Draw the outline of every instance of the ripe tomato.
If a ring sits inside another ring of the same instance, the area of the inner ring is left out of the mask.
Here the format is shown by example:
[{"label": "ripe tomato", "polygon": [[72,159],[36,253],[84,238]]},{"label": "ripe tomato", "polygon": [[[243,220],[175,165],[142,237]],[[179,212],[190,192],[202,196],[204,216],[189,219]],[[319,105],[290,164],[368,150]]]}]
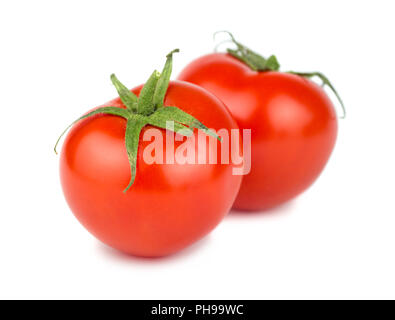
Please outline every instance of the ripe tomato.
[{"label": "ripe tomato", "polygon": [[[215,53],[198,58],[187,66],[179,75],[178,79],[194,83],[212,92],[225,103],[241,129],[251,129],[251,172],[244,177],[240,191],[234,205],[235,208],[245,210],[258,210],[270,208],[280,204],[298,195],[313,183],[322,171],[334,147],[337,134],[337,118],[334,107],[324,90],[310,80],[294,74],[269,71],[255,71],[238,59],[228,53]],[[256,54],[236,42],[242,53],[246,52],[255,58]]]},{"label": "ripe tomato", "polygon": [[[141,132],[138,151],[136,177],[134,183],[126,193],[122,192],[131,176],[127,154],[125,150],[125,135],[126,119],[111,115],[95,115],[78,122],[68,134],[63,145],[60,161],[60,172],[61,182],[66,199],[75,216],[93,235],[108,245],[130,254],[141,256],[161,256],[173,253],[193,243],[211,231],[230,210],[239,189],[242,176],[232,175],[232,166],[224,164],[147,164],[143,158],[144,149],[152,141],[143,141],[144,132],[153,127],[145,126]],[[211,129],[238,129],[237,125],[222,102],[213,95],[200,87],[184,82],[170,82],[164,102],[164,106],[176,106],[200,120]],[[122,101],[118,98],[104,105],[125,108]],[[174,133],[159,128],[164,136]],[[131,91],[139,95],[141,86]],[[175,141],[175,150],[183,141]],[[197,137],[197,129],[192,134]],[[163,152],[167,152],[165,142]]]}]

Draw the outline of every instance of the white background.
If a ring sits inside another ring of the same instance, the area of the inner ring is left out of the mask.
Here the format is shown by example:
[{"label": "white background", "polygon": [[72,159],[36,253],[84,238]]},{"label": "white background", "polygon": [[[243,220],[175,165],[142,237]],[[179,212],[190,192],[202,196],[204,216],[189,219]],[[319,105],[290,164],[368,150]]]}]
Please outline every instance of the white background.
[{"label": "white background", "polygon": [[[214,298],[255,299],[272,298],[395,298],[395,169],[395,102],[394,2],[388,1],[113,1],[2,1],[0,5],[0,82],[1,110],[0,133],[1,146],[0,187],[0,298],[128,298],[133,299]],[[231,30],[239,40],[262,54],[276,54],[285,70],[322,71],[332,80],[346,103],[348,118],[341,122],[337,145],[328,165],[319,179],[309,190],[292,202],[266,213],[244,214],[231,213],[215,231],[197,244],[178,254],[164,259],[142,259],[126,256],[99,243],[77,221],[68,208],[61,191],[58,174],[58,158],[52,151],[55,140],[64,127],[82,113],[117,96],[108,77],[114,71],[130,88],[144,82],[154,68],[162,68],[166,52],[179,46],[183,52],[175,56],[173,79],[187,62],[213,49],[212,32],[223,29]]]}]

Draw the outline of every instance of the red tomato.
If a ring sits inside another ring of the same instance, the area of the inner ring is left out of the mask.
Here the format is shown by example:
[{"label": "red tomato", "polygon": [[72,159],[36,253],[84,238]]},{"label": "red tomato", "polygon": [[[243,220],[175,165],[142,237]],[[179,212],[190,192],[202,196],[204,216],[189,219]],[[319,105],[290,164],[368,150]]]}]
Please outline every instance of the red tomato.
[{"label": "red tomato", "polygon": [[[68,204],[79,221],[95,236],[108,245],[130,254],[141,256],[161,256],[173,253],[193,243],[211,231],[230,210],[239,189],[242,177],[232,175],[232,166],[224,164],[146,164],[143,158],[143,150],[153,141],[143,141],[142,137],[149,126],[143,127],[139,144],[136,177],[133,185],[126,193],[122,193],[130,178],[130,168],[125,147],[125,132],[126,120],[120,117],[109,115],[97,115],[78,122],[70,131],[63,145],[60,162],[60,174],[63,190]],[[237,125],[222,102],[210,93],[199,87],[185,82],[177,81],[170,83],[165,100],[165,106],[175,106],[194,116],[211,128],[238,129]],[[125,108],[118,97],[105,105]],[[131,90],[138,95],[142,87]],[[183,142],[175,141],[175,149]],[[156,128],[166,135],[172,133]],[[166,144],[162,153],[166,154]],[[197,129],[193,133],[197,137]]]},{"label": "red tomato", "polygon": [[247,65],[228,54],[214,53],[199,58],[188,65],[180,75],[178,79],[194,83],[212,92],[226,104],[241,129],[251,129],[251,147],[252,151],[251,172],[243,178],[242,186],[234,205],[235,208],[245,210],[261,210],[276,206],[298,195],[312,184],[322,171],[334,147],[337,134],[337,116],[333,105],[323,89],[311,81],[299,76],[286,73],[268,71],[262,72],[252,71]]}]

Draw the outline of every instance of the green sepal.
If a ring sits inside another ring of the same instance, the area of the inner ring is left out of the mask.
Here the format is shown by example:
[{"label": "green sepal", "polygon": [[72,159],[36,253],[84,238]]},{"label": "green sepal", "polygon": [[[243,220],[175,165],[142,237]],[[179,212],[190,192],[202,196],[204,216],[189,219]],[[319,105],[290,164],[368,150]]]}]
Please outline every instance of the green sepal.
[{"label": "green sepal", "polygon": [[191,115],[176,107],[172,106],[168,106],[160,109],[155,112],[157,116],[167,120],[167,121],[172,120],[181,124],[188,126],[193,129],[196,128],[202,131],[208,135],[213,137],[221,141],[221,138],[215,133],[209,129],[202,123]]},{"label": "green sepal", "polygon": [[236,58],[242,62],[243,62],[248,66],[254,71],[258,71],[258,70],[255,64],[250,60],[246,54],[241,54],[238,50],[228,49],[227,50],[228,54]]},{"label": "green sepal", "polygon": [[135,179],[137,167],[137,162],[138,150],[140,135],[142,128],[147,124],[146,117],[142,117],[137,115],[134,115],[128,120],[125,133],[125,143],[128,159],[130,165],[131,173],[131,177],[128,186],[123,190],[124,194],[133,184]]},{"label": "green sepal", "polygon": [[234,50],[232,49],[226,49],[229,54],[245,63],[254,71],[277,71],[280,69],[280,65],[276,57],[277,56],[272,55],[267,59],[262,56],[243,46],[243,49]]},{"label": "green sepal", "polygon": [[237,49],[227,49],[228,54],[229,54],[248,65],[252,70],[257,71],[278,71],[280,67],[277,58],[273,55],[267,59],[237,41],[231,33],[227,31],[220,31],[213,34],[215,35],[221,32],[226,33],[231,37],[229,41],[236,45]]},{"label": "green sepal", "polygon": [[346,110],[343,102],[340,96],[337,91],[326,76],[320,72],[299,72],[289,71],[286,73],[288,73],[308,78],[317,77],[322,81],[322,86],[323,86],[327,85],[332,91],[334,93],[340,104],[343,112],[343,114],[340,118],[344,119],[346,116]]},{"label": "green sepal", "polygon": [[147,115],[151,114],[155,109],[153,99],[157,84],[160,77],[160,73],[156,70],[155,70],[145,84],[142,89],[138,98],[137,111],[138,114]]},{"label": "green sepal", "polygon": [[137,112],[137,104],[138,100],[137,96],[133,93],[125,86],[121,83],[115,75],[116,74],[112,74],[111,76],[111,80],[117,91],[122,102],[123,102],[127,109],[132,111],[133,112]]},{"label": "green sepal", "polygon": [[172,67],[173,53],[178,52],[179,52],[179,49],[173,49],[166,57],[167,59],[162,72],[158,80],[155,91],[153,97],[153,101],[154,107],[155,109],[163,107],[164,100],[168,87],[169,84],[172,71]]},{"label": "green sepal", "polygon": [[101,107],[82,116],[69,125],[61,134],[56,142],[54,149],[54,150],[57,155],[57,150],[56,150],[60,140],[62,137],[67,131],[69,129],[76,123],[79,121],[94,115],[101,114],[106,114],[118,116],[128,119],[129,115],[128,111],[124,109],[117,107],[110,106],[106,107]]},{"label": "green sepal", "polygon": [[[147,118],[148,124],[157,127],[175,132],[184,136],[190,136],[192,135],[192,131],[187,127],[181,124],[162,115],[160,111],[166,108],[167,107],[157,110],[157,111],[148,117]],[[168,121],[172,121],[174,126],[173,127],[174,130],[170,130],[172,129],[166,125]]]},{"label": "green sepal", "polygon": [[278,61],[276,56],[275,55],[271,55],[266,61],[265,66],[268,70],[277,71],[280,69],[280,65]]}]

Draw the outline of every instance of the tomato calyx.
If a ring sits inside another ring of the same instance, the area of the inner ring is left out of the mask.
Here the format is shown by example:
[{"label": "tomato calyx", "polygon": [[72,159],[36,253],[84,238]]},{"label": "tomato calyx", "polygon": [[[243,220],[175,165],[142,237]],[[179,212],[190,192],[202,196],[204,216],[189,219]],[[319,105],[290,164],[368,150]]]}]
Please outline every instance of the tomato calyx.
[{"label": "tomato calyx", "polygon": [[[183,136],[191,136],[195,128],[201,130],[206,134],[212,136],[221,141],[220,137],[191,115],[174,106],[164,106],[164,101],[170,80],[172,68],[173,53],[179,52],[179,48],[168,53],[165,65],[161,73],[155,70],[151,75],[141,90],[138,97],[119,81],[115,74],[111,74],[111,80],[116,89],[125,109],[119,107],[109,106],[98,108],[80,117],[67,127],[62,133],[55,144],[54,150],[57,154],[57,147],[62,136],[76,123],[86,118],[99,114],[107,114],[121,117],[127,120],[125,135],[125,144],[131,172],[131,177],[128,186],[123,190],[124,194],[133,184],[136,176],[137,158],[140,135],[141,131],[146,125],[150,125],[175,132]],[[169,121],[172,125],[167,125]]]},{"label": "tomato calyx", "polygon": [[265,58],[242,44],[235,39],[232,33],[228,31],[218,31],[214,33],[214,40],[216,35],[220,33],[225,33],[231,38],[221,42],[216,46],[215,51],[222,43],[230,42],[236,45],[236,49],[227,48],[227,53],[248,65],[253,71],[277,71],[280,69],[280,65],[275,55],[271,55],[269,58]]},{"label": "tomato calyx", "polygon": [[[218,33],[225,33],[231,38],[221,42],[215,47],[215,52],[221,44],[231,42],[236,46],[236,49],[227,48],[227,53],[249,66],[253,71],[261,72],[270,71],[280,71],[280,65],[275,55],[271,55],[269,58],[265,58],[257,53],[253,51],[239,42],[234,38],[233,34],[228,31],[218,31],[214,33],[214,40]],[[334,94],[338,100],[341,106],[343,114],[340,118],[344,119],[346,116],[346,110],[343,102],[340,96],[337,91],[326,76],[320,72],[303,72],[287,71],[286,73],[297,75],[306,78],[310,79],[314,77],[318,77],[322,82],[322,87],[328,86]]]}]

